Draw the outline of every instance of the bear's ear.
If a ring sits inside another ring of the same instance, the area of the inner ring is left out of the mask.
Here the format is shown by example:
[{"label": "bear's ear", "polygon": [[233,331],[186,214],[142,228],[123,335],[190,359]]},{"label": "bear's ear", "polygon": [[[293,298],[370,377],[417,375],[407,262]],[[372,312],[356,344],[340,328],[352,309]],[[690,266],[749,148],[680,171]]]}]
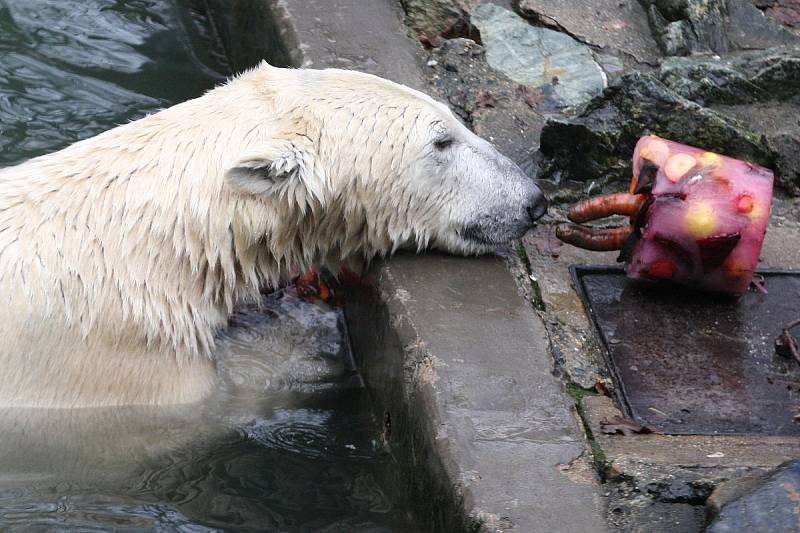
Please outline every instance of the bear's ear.
[{"label": "bear's ear", "polygon": [[234,189],[243,193],[257,195],[277,195],[291,192],[293,197],[297,197],[300,190],[305,189],[314,197],[321,199],[323,181],[319,175],[314,151],[305,138],[297,139],[274,139],[257,151],[244,154],[225,174],[225,180]]}]

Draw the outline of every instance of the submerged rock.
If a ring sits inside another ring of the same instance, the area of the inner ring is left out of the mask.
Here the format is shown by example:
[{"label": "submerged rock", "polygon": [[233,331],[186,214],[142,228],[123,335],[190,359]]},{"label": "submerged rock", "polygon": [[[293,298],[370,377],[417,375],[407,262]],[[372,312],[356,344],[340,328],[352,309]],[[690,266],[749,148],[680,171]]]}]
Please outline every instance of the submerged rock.
[{"label": "submerged rock", "polygon": [[535,88],[541,88],[546,98],[559,107],[575,106],[582,104],[600,93],[607,83],[604,72],[595,61],[589,47],[563,33],[530,25],[516,14],[493,4],[483,3],[472,11],[472,23],[480,32],[489,65],[518,83]]},{"label": "submerged rock", "polygon": [[718,508],[712,507],[712,512],[719,513],[706,530],[710,533],[721,533],[745,531],[751,532],[788,533],[800,530],[800,461],[793,461],[783,465],[761,480],[748,480],[738,484],[733,490],[729,487],[725,489],[726,494],[722,501],[713,494],[711,500]]},{"label": "submerged rock", "polygon": [[666,55],[688,55],[694,53],[712,53],[723,54],[734,50],[755,49],[762,49],[799,42],[797,37],[767,17],[748,0],[641,0],[648,13],[650,23],[657,41]]}]

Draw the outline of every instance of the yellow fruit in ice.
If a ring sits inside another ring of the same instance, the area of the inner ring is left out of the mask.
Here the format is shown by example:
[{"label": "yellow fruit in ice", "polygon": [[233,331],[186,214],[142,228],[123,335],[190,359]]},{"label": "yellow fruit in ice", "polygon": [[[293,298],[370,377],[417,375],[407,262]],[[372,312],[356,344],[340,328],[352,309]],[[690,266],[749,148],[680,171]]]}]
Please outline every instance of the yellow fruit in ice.
[{"label": "yellow fruit in ice", "polygon": [[697,157],[697,161],[699,165],[705,168],[712,169],[719,168],[722,164],[722,157],[712,152],[704,152]]},{"label": "yellow fruit in ice", "polygon": [[662,140],[652,135],[640,152],[640,157],[651,162],[660,167],[669,156],[670,151],[668,145]]},{"label": "yellow fruit in ice", "polygon": [[675,154],[667,160],[664,168],[664,172],[666,176],[671,182],[676,183],[683,179],[686,175],[697,163],[696,159],[690,155],[686,154]]},{"label": "yellow fruit in ice", "polygon": [[711,205],[701,202],[696,202],[688,206],[684,219],[686,231],[695,239],[704,239],[713,235],[717,227],[717,218]]}]

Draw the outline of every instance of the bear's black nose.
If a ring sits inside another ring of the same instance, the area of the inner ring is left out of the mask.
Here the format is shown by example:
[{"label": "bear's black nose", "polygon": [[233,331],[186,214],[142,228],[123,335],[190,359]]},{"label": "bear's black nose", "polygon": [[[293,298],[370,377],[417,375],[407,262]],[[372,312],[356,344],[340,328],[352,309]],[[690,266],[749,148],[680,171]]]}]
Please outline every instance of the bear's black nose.
[{"label": "bear's black nose", "polygon": [[539,194],[534,202],[527,207],[527,211],[530,218],[531,223],[535,222],[545,214],[548,208],[549,203],[547,199],[543,194]]}]

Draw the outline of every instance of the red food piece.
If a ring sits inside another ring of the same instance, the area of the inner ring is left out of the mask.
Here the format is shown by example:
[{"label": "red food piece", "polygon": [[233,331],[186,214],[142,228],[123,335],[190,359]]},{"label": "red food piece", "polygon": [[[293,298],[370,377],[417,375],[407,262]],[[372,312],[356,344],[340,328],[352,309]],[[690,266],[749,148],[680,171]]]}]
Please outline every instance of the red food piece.
[{"label": "red food piece", "polygon": [[752,197],[748,195],[741,195],[737,201],[737,209],[740,213],[744,213],[744,214],[752,212],[754,206],[754,202]]},{"label": "red food piece", "polygon": [[650,277],[667,280],[672,279],[676,270],[674,263],[668,260],[658,260],[647,266],[647,273]]},{"label": "red food piece", "polygon": [[710,272],[722,265],[724,261],[728,258],[733,250],[737,245],[741,238],[741,234],[735,233],[735,234],[711,237],[701,240],[697,242],[704,272]]}]

